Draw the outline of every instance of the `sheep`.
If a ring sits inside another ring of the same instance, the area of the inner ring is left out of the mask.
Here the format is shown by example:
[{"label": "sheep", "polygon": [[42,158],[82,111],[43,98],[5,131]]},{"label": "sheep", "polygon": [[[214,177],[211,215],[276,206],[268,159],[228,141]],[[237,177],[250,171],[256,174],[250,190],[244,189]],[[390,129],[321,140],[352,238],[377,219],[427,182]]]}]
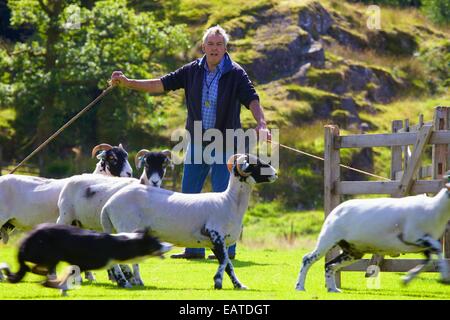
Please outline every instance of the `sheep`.
[{"label": "sheep", "polygon": [[[6,274],[8,282],[15,283],[21,281],[28,271],[43,275],[47,274],[49,270],[54,270],[59,262],[64,262],[78,266],[80,271],[99,269],[104,268],[118,261],[122,262],[135,260],[150,256],[160,256],[171,248],[169,244],[161,243],[150,235],[148,230],[140,230],[132,233],[110,234],[81,229],[76,227],[51,223],[45,223],[37,226],[23,239],[19,247],[18,260],[20,268],[17,273],[12,273],[6,264],[2,264],[0,269]],[[55,287],[55,283],[47,279],[45,286]],[[35,266],[31,270],[27,263],[31,263]],[[59,289],[64,284],[58,284]]]},{"label": "sheep", "polygon": [[[137,154],[135,158],[136,167],[139,169],[144,165],[144,169],[140,180],[133,178],[100,177],[92,174],[85,174],[71,177],[67,182],[61,192],[58,200],[59,216],[56,221],[57,224],[76,225],[82,228],[90,229],[99,231],[103,230],[100,220],[101,209],[106,202],[114,193],[128,185],[137,183],[150,184],[159,187],[161,184],[167,167],[170,163],[171,155],[169,150],[165,150],[160,152],[151,152],[145,149],[141,149]],[[96,280],[91,272],[86,272],[86,278],[90,281]],[[128,278],[132,277],[131,272],[127,271]],[[133,278],[132,280],[134,284],[138,284]]]},{"label": "sheep", "polygon": [[[185,194],[157,188],[140,184],[133,184],[122,189],[109,199],[102,210],[101,221],[104,231],[110,233],[114,231],[121,232],[128,232],[136,228],[149,227],[156,236],[170,243],[185,247],[210,247],[218,258],[219,267],[214,277],[214,288],[222,289],[223,272],[226,271],[236,289],[247,289],[237,278],[225,247],[236,242],[241,232],[243,216],[247,209],[252,187],[255,183],[272,182],[277,179],[275,169],[254,156],[237,154],[231,157],[228,162],[228,167],[231,172],[227,191],[216,193]],[[129,285],[122,274],[118,281],[119,285],[124,286]],[[114,266],[117,275],[121,275],[118,267]],[[140,277],[138,271],[135,277]]]},{"label": "sheep", "polygon": [[[5,245],[8,241],[9,237],[8,233],[15,228],[23,230],[28,230],[41,223],[48,222],[55,222],[58,217],[58,209],[57,204],[59,195],[64,186],[71,178],[59,179],[49,179],[40,177],[17,175],[5,175],[0,178],[0,235]],[[132,176],[132,169],[127,159],[128,156],[121,144],[117,147],[113,147],[108,144],[99,144],[92,149],[92,156],[95,156],[97,152],[102,151],[97,157],[99,161],[93,174],[125,176]]]},{"label": "sheep", "polygon": [[411,269],[403,279],[404,284],[408,284],[412,280],[431,263],[431,255],[436,253],[439,259],[438,265],[443,282],[450,282],[450,277],[448,267],[443,257],[439,240],[446,228],[447,222],[450,218],[450,185],[448,182],[443,189],[433,197],[421,195],[398,198],[357,199],[344,202],[336,207],[327,217],[320,232],[315,250],[304,256],[296,285],[296,290],[305,291],[305,281],[307,273],[312,264],[317,261],[338,244],[343,252],[338,256],[325,264],[325,271],[326,285],[329,292],[340,292],[335,283],[335,274],[340,268],[353,263],[356,259],[360,259],[366,253],[395,256],[407,253],[423,252],[426,257],[424,264]]}]

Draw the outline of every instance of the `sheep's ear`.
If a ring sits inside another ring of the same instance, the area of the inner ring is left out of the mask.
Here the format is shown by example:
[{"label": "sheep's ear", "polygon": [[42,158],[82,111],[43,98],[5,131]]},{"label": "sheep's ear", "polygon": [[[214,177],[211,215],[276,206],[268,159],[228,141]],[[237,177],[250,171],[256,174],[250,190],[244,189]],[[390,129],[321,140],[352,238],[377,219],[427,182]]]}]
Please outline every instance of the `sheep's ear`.
[{"label": "sheep's ear", "polygon": [[172,160],[170,159],[172,158],[166,158],[165,162],[167,165],[168,166],[173,170],[174,168],[174,164]]},{"label": "sheep's ear", "polygon": [[143,232],[146,237],[153,237],[153,233],[150,227],[145,227],[144,230],[144,232]]},{"label": "sheep's ear", "polygon": [[249,168],[250,164],[247,162],[246,162],[242,164],[240,168],[242,172],[243,171],[244,172]]},{"label": "sheep's ear", "polygon": [[107,151],[103,151],[99,153],[96,157],[96,158],[100,160],[105,158],[106,152]]},{"label": "sheep's ear", "polygon": [[172,155],[171,151],[167,149],[164,150],[160,153],[163,153],[167,158],[171,159]]}]

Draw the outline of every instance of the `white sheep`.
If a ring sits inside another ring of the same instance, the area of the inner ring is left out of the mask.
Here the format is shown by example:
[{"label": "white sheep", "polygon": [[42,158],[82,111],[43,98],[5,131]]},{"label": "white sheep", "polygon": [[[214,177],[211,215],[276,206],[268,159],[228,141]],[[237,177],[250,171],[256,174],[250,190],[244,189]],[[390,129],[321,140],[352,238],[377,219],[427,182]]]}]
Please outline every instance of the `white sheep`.
[{"label": "white sheep", "polygon": [[[109,198],[119,190],[131,184],[139,184],[139,181],[144,184],[151,184],[155,186],[160,186],[168,165],[170,164],[170,151],[166,150],[159,152],[153,152],[143,149],[136,154],[135,161],[136,166],[139,170],[144,165],[144,169],[140,180],[133,178],[100,177],[93,174],[85,174],[71,177],[66,183],[59,196],[58,204],[59,212],[59,216],[57,219],[57,224],[76,225],[82,228],[99,231],[103,230],[100,220],[101,209]],[[91,281],[96,280],[91,272],[86,272],[86,278]],[[131,273],[127,269],[127,273],[131,279]],[[134,284],[139,284],[133,279]]]},{"label": "white sheep", "polygon": [[356,259],[360,259],[366,253],[395,256],[402,254],[422,252],[426,255],[425,263],[414,268],[402,279],[406,285],[431,263],[431,255],[436,253],[439,259],[438,265],[443,281],[448,283],[450,279],[448,267],[443,257],[440,243],[438,239],[442,236],[446,228],[447,222],[450,218],[450,184],[446,184],[444,188],[433,197],[422,195],[398,198],[356,199],[347,201],[339,205],[329,214],[324,223],[315,249],[311,253],[304,255],[296,286],[297,290],[305,291],[305,281],[308,270],[312,264],[324,256],[338,244],[343,253],[325,264],[326,285],[329,292],[340,292],[335,283],[335,273],[343,267],[352,264]]},{"label": "white sheep", "polygon": [[[19,175],[6,175],[0,177],[0,234],[4,243],[7,243],[9,238],[8,233],[10,230],[15,228],[23,230],[28,230],[41,223],[50,222],[55,222],[58,217],[58,208],[57,204],[60,193],[64,186],[71,178],[61,179],[50,179],[38,177]],[[132,169],[127,159],[128,155],[121,145],[118,147],[113,147],[107,144],[101,144],[94,147],[92,151],[92,156],[95,156],[97,152],[102,151],[97,157],[99,161],[94,172],[95,174],[128,176],[132,176]]]},{"label": "white sheep", "polygon": [[[180,193],[138,184],[133,184],[122,189],[109,199],[102,210],[101,221],[105,232],[111,233],[115,230],[121,232],[145,227],[149,227],[154,235],[160,239],[179,246],[188,247],[209,247],[219,259],[219,267],[214,279],[216,289],[221,289],[224,270],[229,275],[235,288],[242,289],[246,288],[237,278],[225,247],[237,242],[241,231],[243,216],[247,209],[252,188],[255,183],[270,182],[276,180],[277,176],[274,168],[262,162],[254,156],[244,155],[235,155],[228,161],[228,167],[231,172],[228,188],[225,192],[192,194]],[[122,278],[117,280],[122,287],[127,284],[126,279]],[[115,274],[121,274],[115,265]],[[135,277],[140,277],[138,271]]]}]

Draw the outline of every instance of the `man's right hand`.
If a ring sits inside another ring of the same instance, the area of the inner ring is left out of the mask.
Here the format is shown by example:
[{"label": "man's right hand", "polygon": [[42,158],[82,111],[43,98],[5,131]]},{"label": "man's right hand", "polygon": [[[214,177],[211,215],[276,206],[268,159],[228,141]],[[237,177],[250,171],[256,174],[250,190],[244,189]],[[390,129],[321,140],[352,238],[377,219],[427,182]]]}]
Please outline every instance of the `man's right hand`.
[{"label": "man's right hand", "polygon": [[116,85],[125,86],[128,84],[129,80],[123,73],[122,71],[114,71],[111,76],[110,84],[115,86]]}]

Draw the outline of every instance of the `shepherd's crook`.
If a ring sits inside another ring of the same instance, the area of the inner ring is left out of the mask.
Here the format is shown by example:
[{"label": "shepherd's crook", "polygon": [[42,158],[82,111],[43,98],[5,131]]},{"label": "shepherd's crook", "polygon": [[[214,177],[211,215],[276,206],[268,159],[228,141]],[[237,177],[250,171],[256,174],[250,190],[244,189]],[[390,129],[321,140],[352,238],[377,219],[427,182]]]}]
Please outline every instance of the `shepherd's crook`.
[{"label": "shepherd's crook", "polygon": [[101,99],[110,91],[115,87],[111,85],[107,88],[94,100],[77,114],[72,118],[44,142],[40,145],[14,168],[8,174],[12,174],[21,166],[28,160],[43,148],[52,140],[75,121],[84,113],[90,109],[93,105]]}]

